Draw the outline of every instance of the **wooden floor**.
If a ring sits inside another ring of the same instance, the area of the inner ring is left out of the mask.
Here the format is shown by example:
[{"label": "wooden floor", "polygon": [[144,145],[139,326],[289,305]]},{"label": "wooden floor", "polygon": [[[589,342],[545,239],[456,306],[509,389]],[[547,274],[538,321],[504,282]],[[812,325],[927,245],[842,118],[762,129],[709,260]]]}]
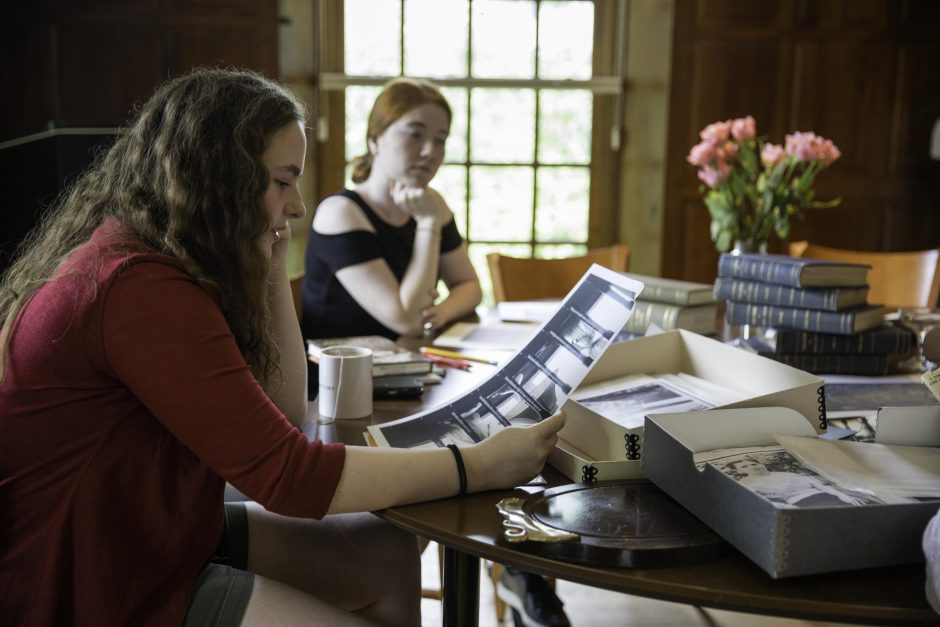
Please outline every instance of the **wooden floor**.
[{"label": "wooden floor", "polygon": [[[556,588],[573,627],[661,626],[742,627],[803,627],[846,626],[842,623],[815,622],[698,608],[602,590],[559,580]],[[494,627],[498,626],[493,603],[493,589],[487,573],[481,570],[480,627]],[[432,543],[423,553],[423,581],[426,588],[439,588],[438,554],[437,547]],[[426,599],[422,603],[422,627],[439,627],[441,623],[441,606],[439,601]],[[512,627],[512,618],[508,614],[503,625]]]}]

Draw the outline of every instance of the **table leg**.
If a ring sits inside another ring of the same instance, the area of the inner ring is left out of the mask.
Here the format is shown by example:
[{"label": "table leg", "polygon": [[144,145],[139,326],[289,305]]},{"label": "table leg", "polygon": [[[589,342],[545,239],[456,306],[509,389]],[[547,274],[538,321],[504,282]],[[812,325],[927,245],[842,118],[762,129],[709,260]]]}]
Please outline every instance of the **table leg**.
[{"label": "table leg", "polygon": [[477,627],[479,622],[479,581],[480,559],[445,546],[444,553],[443,594],[443,627]]}]

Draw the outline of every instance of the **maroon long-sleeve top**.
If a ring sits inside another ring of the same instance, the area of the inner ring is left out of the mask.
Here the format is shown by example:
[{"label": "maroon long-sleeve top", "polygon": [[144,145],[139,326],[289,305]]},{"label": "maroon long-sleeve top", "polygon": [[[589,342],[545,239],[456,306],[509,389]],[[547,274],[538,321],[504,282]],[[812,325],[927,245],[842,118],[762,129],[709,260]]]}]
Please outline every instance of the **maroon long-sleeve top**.
[{"label": "maroon long-sleeve top", "polygon": [[309,441],[274,405],[251,374],[214,299],[172,260],[133,243],[110,220],[56,272],[55,277],[33,295],[14,323],[0,398],[0,623],[16,625],[182,625],[197,574],[216,548],[221,532],[224,482],[228,481],[269,510],[287,515],[321,517],[326,513],[343,468],[345,448]]}]

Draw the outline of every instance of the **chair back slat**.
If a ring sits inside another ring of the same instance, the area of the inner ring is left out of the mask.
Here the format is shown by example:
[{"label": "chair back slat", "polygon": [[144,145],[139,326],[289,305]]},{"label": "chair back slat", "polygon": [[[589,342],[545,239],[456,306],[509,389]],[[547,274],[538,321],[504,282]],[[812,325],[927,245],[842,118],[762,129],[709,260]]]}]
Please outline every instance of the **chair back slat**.
[{"label": "chair back slat", "polygon": [[889,252],[859,251],[833,248],[800,241],[789,244],[790,256],[811,258],[870,265],[868,302],[884,304],[887,311],[903,307],[937,307],[940,296],[940,249],[899,252]]},{"label": "chair back slat", "polygon": [[493,253],[487,254],[487,261],[491,276],[496,302],[561,298],[565,296],[590,267],[594,263],[615,271],[623,272],[627,270],[630,250],[627,245],[619,244],[608,247],[593,249],[583,256],[555,259],[519,258]]}]

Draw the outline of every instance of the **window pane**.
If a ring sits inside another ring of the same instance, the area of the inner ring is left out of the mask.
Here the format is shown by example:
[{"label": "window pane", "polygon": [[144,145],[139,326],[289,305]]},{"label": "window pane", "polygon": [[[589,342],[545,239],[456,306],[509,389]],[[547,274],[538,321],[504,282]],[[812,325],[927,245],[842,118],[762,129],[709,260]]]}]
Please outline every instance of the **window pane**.
[{"label": "window pane", "polygon": [[351,75],[381,76],[398,75],[401,67],[400,52],[400,2],[385,0],[345,0],[344,7],[344,63],[345,73]]},{"label": "window pane", "polygon": [[592,67],[594,6],[592,2],[574,1],[544,1],[540,3],[539,21],[539,77],[555,79],[589,79],[592,75]]},{"label": "window pane", "polygon": [[536,22],[536,9],[534,0],[516,0],[509,2],[502,0],[475,0],[472,5],[472,76],[479,78],[534,78],[535,68]]},{"label": "window pane", "polygon": [[514,241],[530,241],[531,234],[533,169],[529,167],[511,166],[475,166],[470,169],[470,239],[475,240]]},{"label": "window pane", "polygon": [[406,75],[433,77],[463,77],[467,75],[468,36],[468,0],[405,0],[404,39],[405,44],[404,59],[404,71]]},{"label": "window pane", "polygon": [[590,182],[590,173],[588,167],[541,167],[538,172],[538,204],[536,212],[536,241],[563,241],[586,242],[588,232],[588,202]]},{"label": "window pane", "polygon": [[368,122],[368,117],[373,104],[382,88],[375,86],[348,86],[345,91],[345,127],[346,131],[345,144],[345,157],[347,162],[358,156],[365,154],[367,148],[366,137]]},{"label": "window pane", "polygon": [[571,244],[557,244],[553,245],[537,245],[536,248],[535,256],[539,258],[564,258],[584,255],[587,251],[587,245]]},{"label": "window pane", "polygon": [[465,163],[467,159],[467,112],[468,92],[467,88],[442,88],[442,92],[451,108],[453,117],[446,147],[445,162]]},{"label": "window pane", "polygon": [[516,163],[532,162],[534,158],[534,139],[535,91],[530,89],[492,89],[476,88],[471,90],[471,157],[473,161]]},{"label": "window pane", "polygon": [[430,186],[439,191],[454,214],[457,226],[461,234],[466,236],[466,166],[442,165]]},{"label": "window pane", "polygon": [[592,94],[586,90],[542,90],[539,95],[539,163],[559,163],[586,164],[590,163],[592,106]]}]

